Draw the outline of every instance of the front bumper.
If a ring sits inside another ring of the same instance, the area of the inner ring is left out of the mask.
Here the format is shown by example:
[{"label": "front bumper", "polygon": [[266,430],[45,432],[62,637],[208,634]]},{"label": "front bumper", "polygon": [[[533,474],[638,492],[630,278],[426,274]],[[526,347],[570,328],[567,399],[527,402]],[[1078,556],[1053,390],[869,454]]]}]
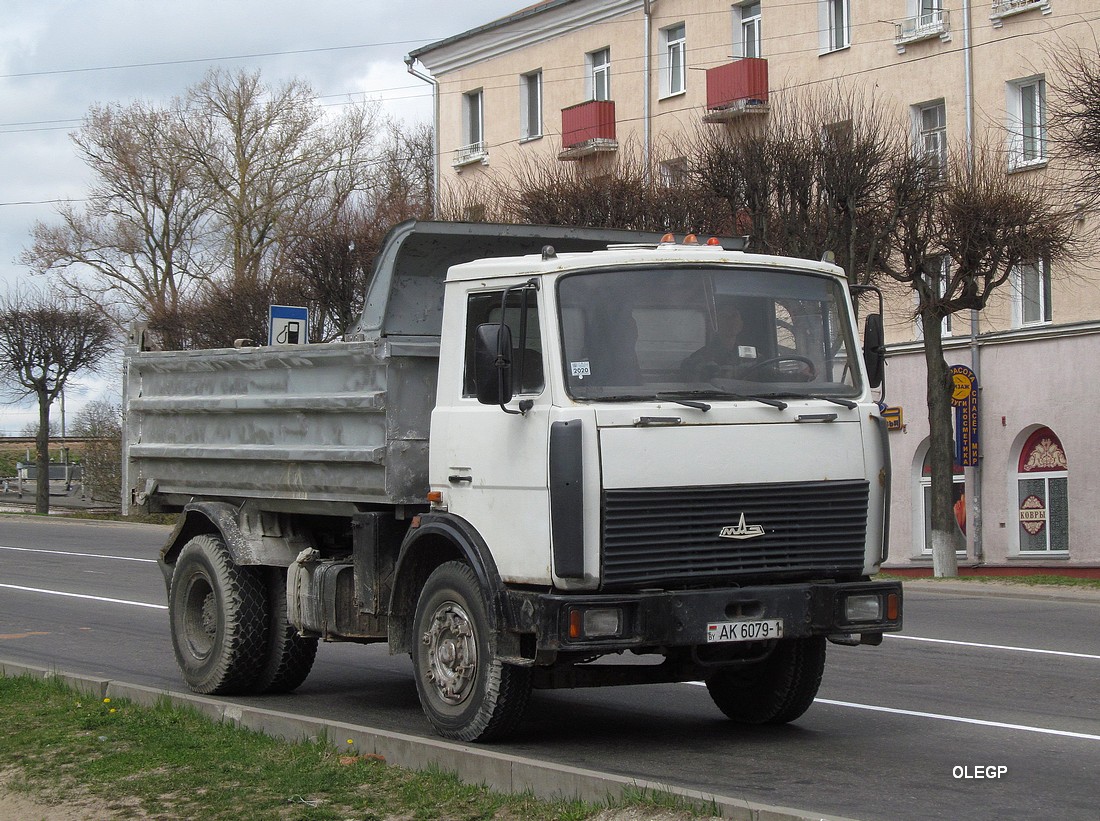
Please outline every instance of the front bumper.
[{"label": "front bumper", "polygon": [[[609,652],[694,646],[707,644],[707,624],[742,621],[783,620],[783,638],[856,635],[875,636],[902,629],[902,585],[893,581],[868,581],[845,583],[804,583],[716,589],[582,595],[570,595],[509,590],[507,594],[508,629],[520,634],[535,635],[537,658],[550,658],[562,651]],[[589,636],[584,634],[584,613],[595,610],[602,614],[619,610],[619,629],[611,634]],[[847,617],[851,597],[860,597],[860,603],[878,597],[882,604],[878,617],[868,616],[864,607],[857,622]]]}]

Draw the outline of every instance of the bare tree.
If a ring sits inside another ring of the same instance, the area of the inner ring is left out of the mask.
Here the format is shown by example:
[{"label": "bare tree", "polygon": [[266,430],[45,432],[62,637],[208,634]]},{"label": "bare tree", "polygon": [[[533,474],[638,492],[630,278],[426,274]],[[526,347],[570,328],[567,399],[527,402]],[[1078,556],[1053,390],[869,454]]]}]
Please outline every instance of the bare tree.
[{"label": "bare tree", "polygon": [[1049,132],[1053,148],[1069,174],[1064,184],[1073,201],[1083,207],[1094,207],[1100,203],[1100,47],[1085,48],[1079,44],[1060,43],[1057,50],[1052,50],[1048,56],[1054,68],[1049,85],[1051,91],[1048,108]]},{"label": "bare tree", "polygon": [[227,268],[235,281],[259,281],[265,272],[277,274],[281,267],[278,253],[319,228],[328,227],[351,197],[369,184],[371,166],[377,161],[374,140],[378,125],[375,105],[349,104],[339,116],[327,118],[310,87],[298,79],[271,89],[261,82],[259,72],[213,70],[188,93],[180,112],[185,138],[179,149],[200,170],[216,217]]},{"label": "bare tree", "polygon": [[823,94],[791,95],[781,100],[767,117],[751,117],[727,127],[701,126],[688,153],[692,177],[727,203],[738,232],[749,235],[752,247],[770,253],[815,259],[830,250],[853,282],[868,283],[881,273],[895,213],[888,200],[886,183],[898,173],[894,166],[908,155],[908,142],[904,130],[863,97],[834,90]]},{"label": "bare tree", "polygon": [[1038,261],[1057,262],[1073,254],[1074,242],[1070,218],[1035,174],[1006,174],[1003,154],[987,148],[978,148],[972,159],[962,154],[951,156],[946,170],[919,158],[891,182],[892,200],[896,214],[890,276],[915,291],[924,340],[927,405],[930,431],[931,519],[934,572],[937,576],[957,576],[956,552],[966,547],[955,523],[952,488],[954,457],[950,401],[953,385],[943,352],[943,320],[959,312],[984,310],[993,292],[1004,284],[1018,266]]},{"label": "bare tree", "polygon": [[94,178],[83,210],[67,204],[59,209],[60,224],[37,223],[32,230],[32,244],[21,254],[21,261],[39,274],[54,274],[67,293],[83,296],[89,304],[108,310],[117,306],[123,315],[170,315],[210,272],[202,259],[200,239],[208,216],[208,205],[197,183],[194,166],[176,149],[181,135],[174,114],[140,102],[127,106],[96,106],[91,109],[82,128],[71,137]]},{"label": "bare tree", "polygon": [[17,290],[0,297],[0,372],[11,379],[11,389],[16,398],[36,397],[38,405],[36,513],[46,514],[49,509],[49,467],[50,407],[73,375],[85,370],[95,370],[112,349],[115,339],[114,326],[103,314],[92,308],[39,291]]},{"label": "bare tree", "polygon": [[76,416],[71,427],[71,435],[94,440],[85,449],[83,459],[83,476],[82,481],[84,494],[89,498],[120,503],[122,445],[122,409],[120,405],[100,399],[87,403]]}]

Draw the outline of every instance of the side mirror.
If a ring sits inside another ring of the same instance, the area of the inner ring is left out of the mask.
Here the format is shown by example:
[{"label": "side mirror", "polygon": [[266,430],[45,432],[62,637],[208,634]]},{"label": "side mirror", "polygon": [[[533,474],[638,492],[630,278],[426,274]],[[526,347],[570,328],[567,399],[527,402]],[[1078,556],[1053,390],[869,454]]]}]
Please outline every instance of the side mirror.
[{"label": "side mirror", "polygon": [[494,405],[504,405],[513,399],[512,376],[512,340],[510,328],[506,324],[494,323],[486,323],[478,326],[475,331],[474,368],[474,376],[478,401],[483,404]]},{"label": "side mirror", "polygon": [[863,353],[870,387],[877,388],[883,383],[886,354],[884,330],[881,314],[871,313],[866,316],[863,338]]}]

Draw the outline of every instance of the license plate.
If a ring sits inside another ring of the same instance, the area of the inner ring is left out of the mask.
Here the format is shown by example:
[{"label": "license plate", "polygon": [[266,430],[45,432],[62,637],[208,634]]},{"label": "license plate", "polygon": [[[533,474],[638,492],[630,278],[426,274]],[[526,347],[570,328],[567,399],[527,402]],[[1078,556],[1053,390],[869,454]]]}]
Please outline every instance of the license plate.
[{"label": "license plate", "polygon": [[733,622],[709,623],[707,627],[707,643],[754,641],[783,638],[783,620],[775,620],[741,621]]}]

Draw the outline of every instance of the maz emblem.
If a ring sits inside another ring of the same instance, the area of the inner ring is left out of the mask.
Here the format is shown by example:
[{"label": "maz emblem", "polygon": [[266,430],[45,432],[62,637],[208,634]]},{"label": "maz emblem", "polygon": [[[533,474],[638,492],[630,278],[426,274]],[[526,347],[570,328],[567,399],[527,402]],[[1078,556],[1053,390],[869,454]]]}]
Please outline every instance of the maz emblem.
[{"label": "maz emblem", "polygon": [[721,529],[718,535],[721,538],[744,540],[763,536],[765,532],[763,526],[754,524],[750,526],[746,524],[744,512],[742,512],[738,525],[734,526],[726,526]]}]

